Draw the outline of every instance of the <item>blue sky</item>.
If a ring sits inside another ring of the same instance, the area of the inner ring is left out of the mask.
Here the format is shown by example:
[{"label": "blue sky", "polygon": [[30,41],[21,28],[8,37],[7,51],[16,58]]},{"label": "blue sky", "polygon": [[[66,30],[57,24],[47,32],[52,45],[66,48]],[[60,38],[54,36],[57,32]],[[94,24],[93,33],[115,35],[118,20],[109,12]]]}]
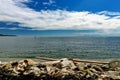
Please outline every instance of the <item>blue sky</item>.
[{"label": "blue sky", "polygon": [[119,36],[120,34],[120,4],[119,6],[120,0],[0,0],[0,34],[14,34],[22,36]]}]

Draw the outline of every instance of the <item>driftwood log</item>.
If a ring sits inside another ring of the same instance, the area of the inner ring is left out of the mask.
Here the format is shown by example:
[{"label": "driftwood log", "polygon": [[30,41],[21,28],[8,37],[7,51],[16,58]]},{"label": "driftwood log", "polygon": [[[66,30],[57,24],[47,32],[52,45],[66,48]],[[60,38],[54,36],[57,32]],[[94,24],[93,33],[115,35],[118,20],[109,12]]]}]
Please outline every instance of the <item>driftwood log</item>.
[{"label": "driftwood log", "polygon": [[[111,68],[120,67],[120,60],[115,60],[108,62],[96,61],[90,60],[76,59],[68,59],[73,61],[76,62],[81,62],[88,63],[101,64],[108,64]],[[60,59],[49,58],[43,57],[35,57],[38,59],[49,61],[55,61]]]},{"label": "driftwood log", "polygon": [[[97,61],[87,60],[75,59],[68,59],[74,61],[75,62],[79,62],[90,63],[103,64],[108,64],[110,62],[105,62]],[[60,59],[49,58],[43,57],[35,57],[38,59],[50,61],[55,61]]]}]

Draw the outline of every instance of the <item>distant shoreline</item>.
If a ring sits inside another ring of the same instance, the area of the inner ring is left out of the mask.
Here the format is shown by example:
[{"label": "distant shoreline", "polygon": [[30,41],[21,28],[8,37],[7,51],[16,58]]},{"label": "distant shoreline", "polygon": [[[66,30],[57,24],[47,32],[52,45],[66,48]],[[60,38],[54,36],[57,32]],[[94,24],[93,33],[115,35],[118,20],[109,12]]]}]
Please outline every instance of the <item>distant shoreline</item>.
[{"label": "distant shoreline", "polygon": [[17,35],[13,35],[5,34],[0,34],[0,37],[7,36],[12,36],[10,37],[14,36],[18,36]]}]

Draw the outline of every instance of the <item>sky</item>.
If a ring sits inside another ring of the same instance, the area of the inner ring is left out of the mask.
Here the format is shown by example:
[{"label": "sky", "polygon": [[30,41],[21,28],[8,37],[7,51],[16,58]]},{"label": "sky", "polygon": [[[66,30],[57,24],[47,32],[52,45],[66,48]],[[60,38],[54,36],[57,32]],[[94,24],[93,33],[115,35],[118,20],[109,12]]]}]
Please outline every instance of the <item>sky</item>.
[{"label": "sky", "polygon": [[23,36],[120,36],[120,4],[119,6],[120,0],[0,0],[0,34],[11,34]]}]

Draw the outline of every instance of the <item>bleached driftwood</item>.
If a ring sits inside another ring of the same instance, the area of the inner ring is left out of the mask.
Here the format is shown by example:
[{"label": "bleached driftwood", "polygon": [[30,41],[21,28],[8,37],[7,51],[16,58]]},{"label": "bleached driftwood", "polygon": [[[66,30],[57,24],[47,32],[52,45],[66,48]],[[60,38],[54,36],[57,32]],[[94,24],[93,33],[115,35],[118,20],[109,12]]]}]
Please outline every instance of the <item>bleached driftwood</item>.
[{"label": "bleached driftwood", "polygon": [[[75,62],[79,62],[90,63],[103,64],[109,64],[109,62],[96,61],[88,60],[76,59],[69,59]],[[49,58],[43,57],[35,57],[38,59],[50,61],[55,61],[60,59]]]}]

